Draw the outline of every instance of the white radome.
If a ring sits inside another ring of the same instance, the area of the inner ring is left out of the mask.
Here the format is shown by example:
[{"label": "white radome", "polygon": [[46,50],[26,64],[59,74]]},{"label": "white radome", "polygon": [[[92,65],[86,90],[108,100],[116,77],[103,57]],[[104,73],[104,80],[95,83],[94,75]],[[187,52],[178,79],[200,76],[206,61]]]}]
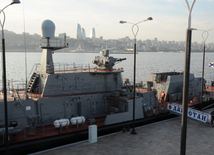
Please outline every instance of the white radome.
[{"label": "white radome", "polygon": [[55,24],[50,20],[47,20],[43,21],[41,25],[42,37],[54,37],[55,31]]}]

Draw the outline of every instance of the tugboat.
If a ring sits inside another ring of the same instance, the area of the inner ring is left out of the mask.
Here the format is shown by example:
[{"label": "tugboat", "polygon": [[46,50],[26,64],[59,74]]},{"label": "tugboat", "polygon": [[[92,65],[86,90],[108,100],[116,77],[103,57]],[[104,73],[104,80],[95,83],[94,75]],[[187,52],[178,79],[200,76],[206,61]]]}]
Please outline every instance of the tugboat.
[{"label": "tugboat", "polygon": [[[12,86],[11,91],[7,93],[8,99],[8,112],[9,148],[11,153],[20,154],[24,154],[65,144],[78,139],[83,139],[83,135],[87,135],[89,125],[97,125],[99,131],[109,132],[116,128],[125,128],[128,130],[133,118],[133,98],[135,98],[135,118],[140,122],[155,115],[158,116],[165,113],[168,114],[165,104],[159,103],[157,99],[157,91],[144,88],[141,84],[141,92],[138,92],[138,96],[133,96],[132,86],[127,78],[123,83],[121,75],[123,68],[113,68],[115,64],[125,60],[125,58],[120,59],[111,57],[108,50],[103,51],[101,57],[97,56],[91,61],[98,66],[92,69],[89,65],[85,67],[72,64],[55,64],[52,57],[53,51],[68,47],[65,36],[63,41],[54,37],[55,29],[55,25],[51,20],[46,20],[41,24],[42,36],[40,40],[40,47],[43,49],[42,54],[41,63],[31,75],[26,90],[22,90],[18,87]],[[5,151],[5,136],[4,107],[3,98],[1,95],[0,106],[1,111],[0,120],[0,153]]]}]

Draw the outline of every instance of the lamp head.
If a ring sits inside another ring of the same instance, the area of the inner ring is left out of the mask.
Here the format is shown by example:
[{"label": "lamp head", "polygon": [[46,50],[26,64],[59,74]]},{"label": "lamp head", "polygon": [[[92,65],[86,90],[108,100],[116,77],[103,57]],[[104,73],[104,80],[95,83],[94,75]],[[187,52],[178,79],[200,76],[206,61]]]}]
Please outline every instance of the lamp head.
[{"label": "lamp head", "polygon": [[128,23],[125,21],[120,21],[119,23],[123,24],[124,23]]},{"label": "lamp head", "polygon": [[11,5],[14,4],[19,4],[21,2],[18,0],[12,0]]},{"label": "lamp head", "polygon": [[152,17],[148,17],[147,20],[153,20],[153,18]]}]

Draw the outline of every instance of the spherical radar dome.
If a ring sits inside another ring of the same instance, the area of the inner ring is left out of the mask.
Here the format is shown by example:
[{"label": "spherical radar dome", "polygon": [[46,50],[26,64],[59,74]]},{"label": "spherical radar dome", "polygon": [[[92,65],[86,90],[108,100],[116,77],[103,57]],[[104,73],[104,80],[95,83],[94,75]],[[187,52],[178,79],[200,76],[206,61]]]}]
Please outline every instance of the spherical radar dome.
[{"label": "spherical radar dome", "polygon": [[50,20],[47,20],[43,21],[41,25],[42,37],[54,37],[55,31],[55,24]]}]

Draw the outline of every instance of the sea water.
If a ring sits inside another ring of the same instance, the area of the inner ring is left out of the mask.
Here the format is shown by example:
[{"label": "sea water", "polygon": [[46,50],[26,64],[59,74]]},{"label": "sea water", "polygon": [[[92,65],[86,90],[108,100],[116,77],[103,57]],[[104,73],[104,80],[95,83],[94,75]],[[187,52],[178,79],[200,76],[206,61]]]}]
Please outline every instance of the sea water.
[{"label": "sea water", "polygon": [[[185,53],[175,52],[164,52],[160,53],[156,52],[139,52],[136,56],[136,82],[141,82],[141,81],[145,84],[148,76],[150,73],[169,72],[184,72]],[[26,77],[27,77],[29,81],[30,75],[33,71],[32,69],[35,63],[40,63],[41,58],[42,54],[41,52],[26,52],[28,53],[20,52],[6,52],[6,72],[7,81],[12,79],[14,81],[25,81]],[[73,64],[73,63],[81,65],[86,66],[90,65],[92,67],[96,65],[92,64],[92,59],[96,56],[101,56],[101,53],[59,53],[55,52],[53,55],[53,59],[54,63],[62,63]],[[116,68],[122,68],[125,70],[122,74],[122,78],[128,78],[133,82],[133,69],[134,59],[133,54],[111,54],[110,52],[110,56],[117,58],[125,58],[127,59],[119,63],[114,66]],[[202,77],[202,71],[203,53],[191,53],[191,57],[190,72],[194,73],[195,77]],[[204,77],[209,85],[214,78],[214,68],[210,68],[209,65],[210,62],[214,62],[214,53],[205,53],[205,60]],[[0,74],[2,74],[2,58],[0,61],[1,68],[0,66]],[[27,67],[27,72],[25,71]]]}]

